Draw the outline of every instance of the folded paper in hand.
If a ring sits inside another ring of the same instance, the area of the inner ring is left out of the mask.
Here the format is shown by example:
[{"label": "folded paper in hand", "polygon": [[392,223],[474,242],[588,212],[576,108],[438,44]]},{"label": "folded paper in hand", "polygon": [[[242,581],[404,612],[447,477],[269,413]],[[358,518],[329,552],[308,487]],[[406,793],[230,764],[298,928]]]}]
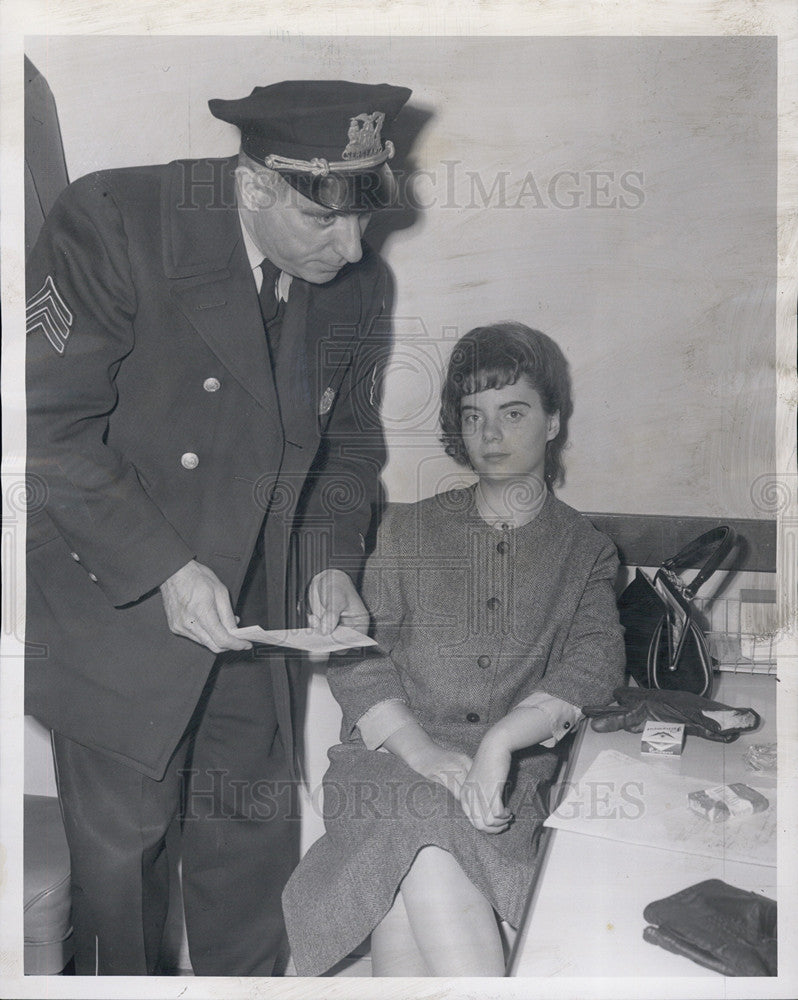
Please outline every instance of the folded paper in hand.
[{"label": "folded paper in hand", "polygon": [[352,648],[377,645],[375,640],[351,627],[339,626],[329,635],[325,635],[308,628],[285,630],[265,630],[258,626],[248,626],[234,630],[235,635],[255,643],[287,647],[317,653],[327,653]]}]

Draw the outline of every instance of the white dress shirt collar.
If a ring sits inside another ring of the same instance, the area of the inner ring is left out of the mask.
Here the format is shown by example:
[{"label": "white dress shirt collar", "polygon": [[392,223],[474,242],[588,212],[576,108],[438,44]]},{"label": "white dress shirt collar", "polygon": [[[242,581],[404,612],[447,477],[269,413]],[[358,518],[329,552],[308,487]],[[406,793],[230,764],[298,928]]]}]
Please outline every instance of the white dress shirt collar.
[{"label": "white dress shirt collar", "polygon": [[[262,252],[258,249],[249,233],[239,211],[239,221],[245,248],[257,290],[260,292],[263,279],[263,273],[260,265],[265,258]],[[276,294],[278,301],[287,301],[293,276],[281,270],[277,283]]]}]

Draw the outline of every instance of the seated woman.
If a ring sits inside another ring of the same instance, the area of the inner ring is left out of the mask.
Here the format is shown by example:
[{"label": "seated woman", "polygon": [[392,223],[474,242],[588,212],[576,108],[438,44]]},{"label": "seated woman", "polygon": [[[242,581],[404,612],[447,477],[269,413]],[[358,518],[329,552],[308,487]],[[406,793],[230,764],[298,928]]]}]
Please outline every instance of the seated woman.
[{"label": "seated woman", "polygon": [[561,457],[572,407],[567,361],[550,337],[513,322],[471,330],[454,348],[442,393],[442,440],[449,454],[479,477],[474,487],[447,491],[417,503],[388,507],[364,579],[363,594],[374,620],[378,654],[329,667],[328,681],[343,710],[342,743],[329,751],[330,766],[324,780],[325,835],[313,845],[289,881],[283,899],[293,958],[299,975],[320,975],[370,935],[374,976],[502,976],[505,960],[496,915],[517,927],[537,862],[538,835],[549,811],[546,794],[560,758],[554,744],[578,725],[581,705],[607,703],[623,677],[624,648],[612,590],[618,563],[613,545],[581,515],[555,498],[553,488],[563,477]]}]

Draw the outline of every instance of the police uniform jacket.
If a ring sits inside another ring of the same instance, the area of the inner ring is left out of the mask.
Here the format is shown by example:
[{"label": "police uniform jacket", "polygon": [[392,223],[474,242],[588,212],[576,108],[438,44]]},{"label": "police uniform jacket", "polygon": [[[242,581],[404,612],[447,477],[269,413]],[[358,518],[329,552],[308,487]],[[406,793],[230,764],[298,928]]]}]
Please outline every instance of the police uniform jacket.
[{"label": "police uniform jacket", "polygon": [[371,251],[323,287],[294,279],[282,324],[281,357],[272,368],[252,271],[243,244],[234,191],[235,159],[190,161],[92,174],[69,186],[51,212],[28,264],[28,490],[27,711],[69,738],[112,754],[148,775],[159,778],[186,727],[214,660],[213,652],[169,631],[158,585],[192,558],[210,567],[228,588],[234,606],[259,539],[267,559],[269,628],[285,625],[312,574],[333,565],[357,574],[385,449],[375,410],[376,377],[387,342],[375,325],[385,299],[386,269]]}]

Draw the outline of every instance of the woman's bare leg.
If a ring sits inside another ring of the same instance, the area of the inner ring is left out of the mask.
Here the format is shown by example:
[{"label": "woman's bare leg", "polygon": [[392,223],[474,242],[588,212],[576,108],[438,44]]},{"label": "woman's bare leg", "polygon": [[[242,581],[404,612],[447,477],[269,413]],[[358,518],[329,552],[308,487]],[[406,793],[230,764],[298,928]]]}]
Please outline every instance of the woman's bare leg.
[{"label": "woman's bare leg", "polygon": [[398,976],[417,977],[427,976],[431,974],[421,955],[411,928],[400,890],[397,894],[391,910],[371,934],[371,959],[373,976],[384,977]]},{"label": "woman's bare leg", "polygon": [[399,889],[412,933],[420,953],[432,976],[504,976],[505,966],[501,937],[494,910],[489,902],[467,877],[454,857],[448,852],[436,846],[430,845],[420,850]]}]

